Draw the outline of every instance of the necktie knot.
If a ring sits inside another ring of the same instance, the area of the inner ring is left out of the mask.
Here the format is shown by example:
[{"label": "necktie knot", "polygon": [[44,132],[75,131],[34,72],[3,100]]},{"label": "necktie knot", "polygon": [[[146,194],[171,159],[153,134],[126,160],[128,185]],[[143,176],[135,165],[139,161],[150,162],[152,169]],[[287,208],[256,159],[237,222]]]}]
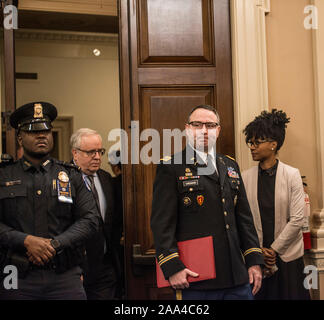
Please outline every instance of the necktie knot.
[{"label": "necktie knot", "polygon": [[94,184],[94,176],[92,175],[87,175],[88,178],[91,185],[91,188],[93,188]]}]

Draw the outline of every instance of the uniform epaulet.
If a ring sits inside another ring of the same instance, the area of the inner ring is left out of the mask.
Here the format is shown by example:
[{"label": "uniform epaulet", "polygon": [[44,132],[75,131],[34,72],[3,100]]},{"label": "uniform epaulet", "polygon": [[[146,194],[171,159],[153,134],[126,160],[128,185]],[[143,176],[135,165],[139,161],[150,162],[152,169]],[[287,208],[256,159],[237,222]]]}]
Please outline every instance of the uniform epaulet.
[{"label": "uniform epaulet", "polygon": [[173,158],[169,156],[165,156],[165,157],[159,160],[162,162],[167,162],[171,160]]},{"label": "uniform epaulet", "polygon": [[55,159],[57,160],[55,160],[58,164],[62,165],[67,168],[72,168],[79,171],[82,169],[78,166],[77,166],[73,163],[63,161]]},{"label": "uniform epaulet", "polygon": [[7,154],[2,154],[1,156],[0,163],[0,167],[4,167],[10,165],[11,165],[17,162],[18,161],[15,161],[11,155]]},{"label": "uniform epaulet", "polygon": [[228,155],[225,156],[234,161],[237,161],[235,159]]},{"label": "uniform epaulet", "polygon": [[18,162],[16,161],[12,161],[14,162],[0,162],[0,168],[3,168],[14,164]]}]

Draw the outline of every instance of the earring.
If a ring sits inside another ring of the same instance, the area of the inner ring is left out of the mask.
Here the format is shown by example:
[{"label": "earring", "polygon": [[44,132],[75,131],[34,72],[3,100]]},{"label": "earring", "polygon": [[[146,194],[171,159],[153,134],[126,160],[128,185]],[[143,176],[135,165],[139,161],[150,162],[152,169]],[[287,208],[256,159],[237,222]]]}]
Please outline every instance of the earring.
[{"label": "earring", "polygon": [[272,151],[274,151],[274,148],[271,148]]}]

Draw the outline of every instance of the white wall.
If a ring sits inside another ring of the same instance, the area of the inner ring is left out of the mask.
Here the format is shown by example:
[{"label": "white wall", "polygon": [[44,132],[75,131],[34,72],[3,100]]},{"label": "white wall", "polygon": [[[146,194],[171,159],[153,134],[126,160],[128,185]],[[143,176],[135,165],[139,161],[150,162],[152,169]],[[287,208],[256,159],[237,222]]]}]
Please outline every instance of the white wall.
[{"label": "white wall", "polygon": [[[118,57],[118,49],[117,40],[102,42],[95,38],[92,42],[89,34],[84,42],[81,37],[61,37],[57,34],[55,38],[59,40],[48,40],[49,36],[38,36],[39,40],[21,39],[16,40],[16,72],[32,72],[38,74],[38,80],[17,80],[17,108],[25,103],[38,100],[51,102],[57,107],[59,116],[73,116],[73,131],[83,127],[88,127],[96,130],[103,136],[103,145],[107,150],[113,143],[108,143],[107,137],[110,130],[120,126],[119,82]],[[108,170],[107,159],[107,153],[103,158],[102,168]],[[100,49],[101,53],[99,57],[94,56],[93,51],[94,47]]]}]

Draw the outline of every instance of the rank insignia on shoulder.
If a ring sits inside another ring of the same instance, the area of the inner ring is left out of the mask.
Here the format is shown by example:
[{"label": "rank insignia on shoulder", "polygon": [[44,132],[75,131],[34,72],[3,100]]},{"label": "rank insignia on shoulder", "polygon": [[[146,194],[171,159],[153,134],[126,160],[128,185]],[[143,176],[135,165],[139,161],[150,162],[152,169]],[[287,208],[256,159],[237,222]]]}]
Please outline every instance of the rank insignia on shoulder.
[{"label": "rank insignia on shoulder", "polygon": [[235,159],[228,155],[226,155],[226,157],[234,161],[237,161]]},{"label": "rank insignia on shoulder", "polygon": [[201,207],[204,201],[204,196],[202,195],[198,195],[197,198],[197,202]]},{"label": "rank insignia on shoulder", "polygon": [[186,196],[186,197],[183,198],[183,202],[185,206],[190,206],[192,202],[190,198]]},{"label": "rank insignia on shoulder", "polygon": [[227,168],[228,176],[231,178],[237,179],[239,178],[239,174],[237,173],[233,167],[229,167]]}]

